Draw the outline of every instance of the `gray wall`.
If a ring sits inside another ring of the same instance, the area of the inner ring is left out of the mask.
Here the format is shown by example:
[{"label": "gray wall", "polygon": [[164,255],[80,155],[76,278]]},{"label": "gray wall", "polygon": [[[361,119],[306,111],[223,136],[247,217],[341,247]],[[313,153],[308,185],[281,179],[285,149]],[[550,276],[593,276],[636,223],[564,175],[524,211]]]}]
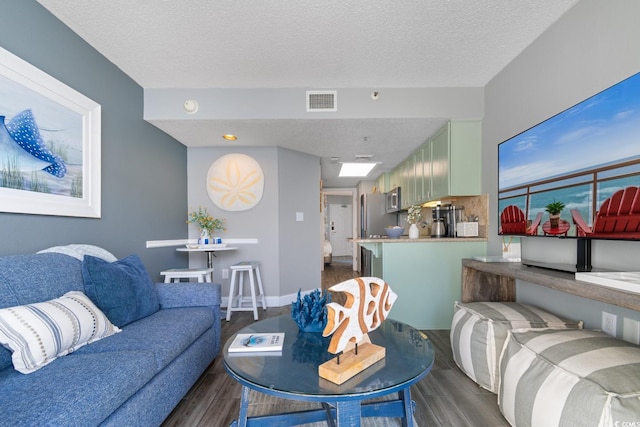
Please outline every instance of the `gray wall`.
[{"label": "gray wall", "polygon": [[33,252],[51,246],[72,243],[87,243],[102,246],[120,258],[135,252],[141,256],[153,279],[160,279],[159,271],[169,267],[186,266],[186,260],[175,252],[174,248],[145,249],[146,240],[185,238],[187,232],[185,207],[187,203],[186,192],[186,148],[153,126],[143,121],[143,89],[87,44],[35,1],[3,0],[0,46],[100,104],[102,108],[102,217],[98,219],[0,213],[0,255]]},{"label": "gray wall", "polygon": [[[290,303],[300,287],[304,291],[320,287],[320,269],[321,257],[319,197],[320,167],[319,158],[295,151],[273,147],[196,147],[188,149],[188,204],[189,208],[206,207],[213,216],[226,219],[227,230],[219,235],[224,239],[257,239],[259,244],[233,244],[240,249],[233,252],[219,252],[215,260],[214,282],[223,283],[223,296],[228,296],[229,280],[222,277],[222,271],[237,262],[252,260],[259,261],[268,304],[277,306]],[[247,211],[232,212],[220,210],[209,199],[205,185],[207,172],[212,163],[222,156],[230,153],[245,154],[255,159],[260,165],[264,174],[264,191],[262,201]],[[190,264],[195,267],[203,266],[206,261],[203,254],[191,254]],[[189,229],[189,238],[198,238],[198,229],[192,225]],[[296,212],[303,212],[304,221],[296,222]]]},{"label": "gray wall", "polygon": [[[306,290],[320,288],[322,253],[320,202],[320,158],[287,149],[279,149],[279,180],[278,184],[279,192],[279,248],[280,258],[279,263],[281,279],[280,290],[280,295],[295,294],[299,289]],[[296,221],[296,212],[303,212],[305,221],[300,222]]]},{"label": "gray wall", "polygon": [[[639,71],[640,67],[640,28],[637,24],[637,18],[640,14],[640,2],[632,0],[619,0],[604,2],[593,0],[582,0],[493,79],[485,88],[485,116],[483,124],[483,175],[482,180],[483,192],[490,194],[489,254],[500,254],[500,238],[497,234],[497,145],[502,141],[542,121]],[[520,283],[518,289],[519,298],[577,318],[584,319],[589,327],[600,327],[600,312],[604,310],[628,317],[640,318],[640,314],[604,304],[591,302],[561,293]],[[593,243],[593,262],[597,267],[638,271],[640,256],[640,244],[635,242],[608,242]],[[523,256],[546,262],[575,262],[575,243],[571,241],[551,240],[543,238],[523,238],[522,243]],[[619,335],[622,320],[618,317]]]}]

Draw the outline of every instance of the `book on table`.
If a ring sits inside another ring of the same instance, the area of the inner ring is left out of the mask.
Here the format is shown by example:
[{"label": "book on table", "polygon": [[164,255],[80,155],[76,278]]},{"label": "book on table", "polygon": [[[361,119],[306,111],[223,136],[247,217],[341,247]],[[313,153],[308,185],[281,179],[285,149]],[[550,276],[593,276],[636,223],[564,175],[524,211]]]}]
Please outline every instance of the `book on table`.
[{"label": "book on table", "polygon": [[228,351],[229,353],[252,352],[281,352],[283,347],[284,337],[284,332],[279,332],[277,333],[256,333],[238,334],[230,345]]}]

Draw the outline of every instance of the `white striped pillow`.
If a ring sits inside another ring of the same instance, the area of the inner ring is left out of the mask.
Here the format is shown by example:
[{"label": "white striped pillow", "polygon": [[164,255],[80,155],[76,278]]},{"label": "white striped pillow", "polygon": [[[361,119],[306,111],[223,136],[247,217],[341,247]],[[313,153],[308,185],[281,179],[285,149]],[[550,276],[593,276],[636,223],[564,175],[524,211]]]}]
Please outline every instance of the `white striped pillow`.
[{"label": "white striped pillow", "polygon": [[12,361],[15,369],[23,374],[31,373],[53,361],[58,357],[63,356],[87,344],[120,332],[92,302],[86,295],[78,291],[72,291],[59,298],[43,302],[0,309],[0,343],[13,352]]}]

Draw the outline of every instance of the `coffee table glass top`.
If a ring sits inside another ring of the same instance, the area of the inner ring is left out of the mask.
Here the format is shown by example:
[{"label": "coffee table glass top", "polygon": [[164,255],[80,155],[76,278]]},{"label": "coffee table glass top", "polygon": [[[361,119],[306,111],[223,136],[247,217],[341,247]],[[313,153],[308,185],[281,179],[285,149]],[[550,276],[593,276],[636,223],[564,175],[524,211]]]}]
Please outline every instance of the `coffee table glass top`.
[{"label": "coffee table glass top", "polygon": [[257,322],[243,329],[237,333],[268,332],[286,332],[282,353],[258,355],[229,353],[228,348],[235,335],[224,344],[224,361],[228,370],[238,377],[254,386],[259,386],[278,392],[305,395],[311,400],[316,397],[321,400],[323,396],[344,396],[367,393],[374,395],[376,391],[385,390],[417,381],[431,369],[434,359],[434,352],[431,342],[419,331],[404,323],[388,319],[377,329],[369,334],[372,343],[386,347],[386,357],[339,386],[318,376],[318,365],[337,356],[329,353],[327,349],[331,337],[324,338],[321,333],[301,333],[289,315],[284,315]]}]

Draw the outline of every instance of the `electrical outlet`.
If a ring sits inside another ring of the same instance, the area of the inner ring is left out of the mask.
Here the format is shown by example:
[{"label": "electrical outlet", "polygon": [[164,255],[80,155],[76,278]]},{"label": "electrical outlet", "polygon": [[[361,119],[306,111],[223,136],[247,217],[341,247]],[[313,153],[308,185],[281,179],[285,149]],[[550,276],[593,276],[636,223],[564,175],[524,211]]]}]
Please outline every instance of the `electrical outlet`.
[{"label": "electrical outlet", "polygon": [[228,279],[229,277],[229,269],[222,269],[222,278],[224,279]]},{"label": "electrical outlet", "polygon": [[623,340],[635,344],[640,344],[640,322],[632,319],[624,318],[623,321]]},{"label": "electrical outlet", "polygon": [[616,337],[617,328],[616,327],[617,319],[617,315],[605,312],[602,312],[602,322],[601,327],[602,331],[606,333],[611,336]]}]

